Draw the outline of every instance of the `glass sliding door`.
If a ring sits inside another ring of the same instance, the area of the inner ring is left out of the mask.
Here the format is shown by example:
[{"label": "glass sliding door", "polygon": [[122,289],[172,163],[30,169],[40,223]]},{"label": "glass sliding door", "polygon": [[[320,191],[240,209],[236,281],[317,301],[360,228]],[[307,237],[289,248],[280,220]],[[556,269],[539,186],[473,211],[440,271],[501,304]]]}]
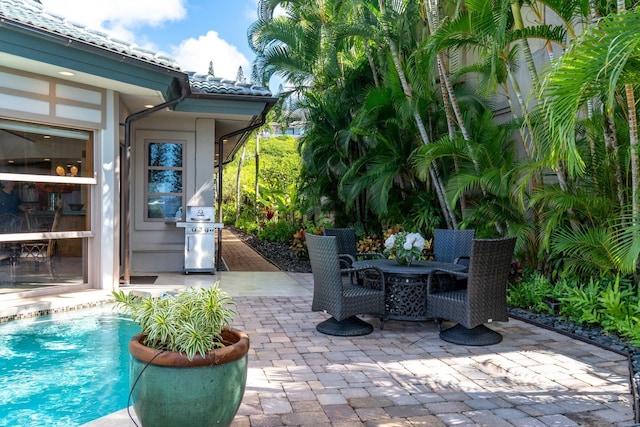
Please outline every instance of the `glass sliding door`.
[{"label": "glass sliding door", "polygon": [[87,266],[86,253],[87,239],[92,236],[90,217],[91,211],[91,188],[95,183],[93,168],[93,133],[88,131],[4,120],[0,120],[0,293],[29,290],[46,286],[81,285],[87,281]]}]

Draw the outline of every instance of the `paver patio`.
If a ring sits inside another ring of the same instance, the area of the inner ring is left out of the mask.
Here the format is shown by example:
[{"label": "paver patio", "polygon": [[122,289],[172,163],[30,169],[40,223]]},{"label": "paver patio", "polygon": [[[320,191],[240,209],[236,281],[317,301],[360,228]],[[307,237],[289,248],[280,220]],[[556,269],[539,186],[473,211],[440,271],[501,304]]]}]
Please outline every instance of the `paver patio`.
[{"label": "paver patio", "polygon": [[[320,334],[314,326],[329,315],[310,312],[312,278],[310,274],[277,273],[295,279],[305,291],[301,296],[277,296],[277,285],[272,281],[268,296],[234,296],[240,315],[233,324],[248,333],[251,339],[248,381],[243,402],[232,426],[584,426],[634,426],[634,416],[630,391],[628,364],[626,357],[517,320],[490,325],[505,336],[501,344],[485,347],[469,347],[450,344],[440,340],[434,323],[389,321],[384,330],[376,329],[370,335],[358,337],[337,337]],[[125,410],[88,424],[92,427],[133,425]],[[378,326],[378,319],[363,317]]]},{"label": "paver patio", "polygon": [[[333,337],[316,332],[315,325],[329,316],[323,312],[311,312],[313,281],[311,273],[262,272],[258,271],[233,272],[215,274],[160,274],[154,285],[139,285],[138,289],[161,292],[191,286],[209,286],[215,281],[235,299],[239,315],[233,325],[248,333],[251,340],[248,380],[243,402],[233,422],[233,427],[290,426],[562,426],[635,426],[627,357],[517,320],[489,325],[505,336],[501,344],[485,347],[460,346],[440,341],[435,323],[390,321],[380,331],[378,319],[363,316],[377,327],[371,335],[357,337]],[[53,308],[105,299],[109,293],[102,291],[81,291],[74,294],[47,296],[20,301],[19,310]],[[85,427],[121,427],[134,425],[125,409],[89,423]],[[236,241],[238,252],[233,258],[246,261],[256,254],[242,254],[249,247]],[[6,302],[0,305],[0,314],[6,316],[19,309]],[[252,257],[247,268],[256,269],[260,260]]]},{"label": "paver patio", "polygon": [[320,426],[391,425],[395,426],[414,425],[443,426],[457,425],[513,426],[632,425],[633,421],[627,361],[625,357],[519,321],[492,325],[506,337],[501,344],[488,347],[462,347],[440,341],[434,323],[389,322],[383,331],[376,329],[372,335],[348,338],[323,335],[315,331],[315,324],[327,318],[324,313],[309,313],[310,298],[236,298],[241,316],[237,325],[252,336],[249,379],[243,403],[234,422],[234,426],[293,425]]}]

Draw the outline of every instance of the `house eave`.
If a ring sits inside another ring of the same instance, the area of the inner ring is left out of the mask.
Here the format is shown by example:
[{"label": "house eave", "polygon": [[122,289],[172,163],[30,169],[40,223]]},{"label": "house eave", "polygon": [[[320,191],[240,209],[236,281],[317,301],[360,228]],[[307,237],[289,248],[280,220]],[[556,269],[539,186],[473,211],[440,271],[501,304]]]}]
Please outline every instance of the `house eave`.
[{"label": "house eave", "polygon": [[123,53],[113,51],[88,43],[4,17],[0,21],[0,51],[33,60],[93,75],[163,92],[169,100],[172,96],[167,92],[171,87],[176,85],[174,80],[182,80],[188,77],[181,70],[153,63],[143,58],[129,56]]}]

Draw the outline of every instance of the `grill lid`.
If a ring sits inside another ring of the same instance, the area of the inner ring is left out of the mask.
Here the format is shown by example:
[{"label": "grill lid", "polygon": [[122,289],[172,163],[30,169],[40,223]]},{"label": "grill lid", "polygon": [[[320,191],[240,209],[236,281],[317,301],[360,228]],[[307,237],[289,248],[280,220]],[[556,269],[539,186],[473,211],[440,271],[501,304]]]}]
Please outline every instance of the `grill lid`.
[{"label": "grill lid", "polygon": [[214,219],[214,213],[215,215],[214,207],[210,206],[187,206],[186,215],[186,222],[212,222]]}]

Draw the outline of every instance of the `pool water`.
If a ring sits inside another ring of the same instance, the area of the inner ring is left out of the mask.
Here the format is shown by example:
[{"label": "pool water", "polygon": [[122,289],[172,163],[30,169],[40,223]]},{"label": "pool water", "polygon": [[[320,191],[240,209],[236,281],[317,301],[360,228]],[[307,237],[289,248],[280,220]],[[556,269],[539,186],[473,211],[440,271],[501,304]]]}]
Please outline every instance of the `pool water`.
[{"label": "pool water", "polygon": [[124,316],[120,315],[108,306],[0,323],[0,426],[23,427],[78,426],[113,412],[126,408],[129,388],[129,356],[127,346],[131,337],[140,329]]}]

